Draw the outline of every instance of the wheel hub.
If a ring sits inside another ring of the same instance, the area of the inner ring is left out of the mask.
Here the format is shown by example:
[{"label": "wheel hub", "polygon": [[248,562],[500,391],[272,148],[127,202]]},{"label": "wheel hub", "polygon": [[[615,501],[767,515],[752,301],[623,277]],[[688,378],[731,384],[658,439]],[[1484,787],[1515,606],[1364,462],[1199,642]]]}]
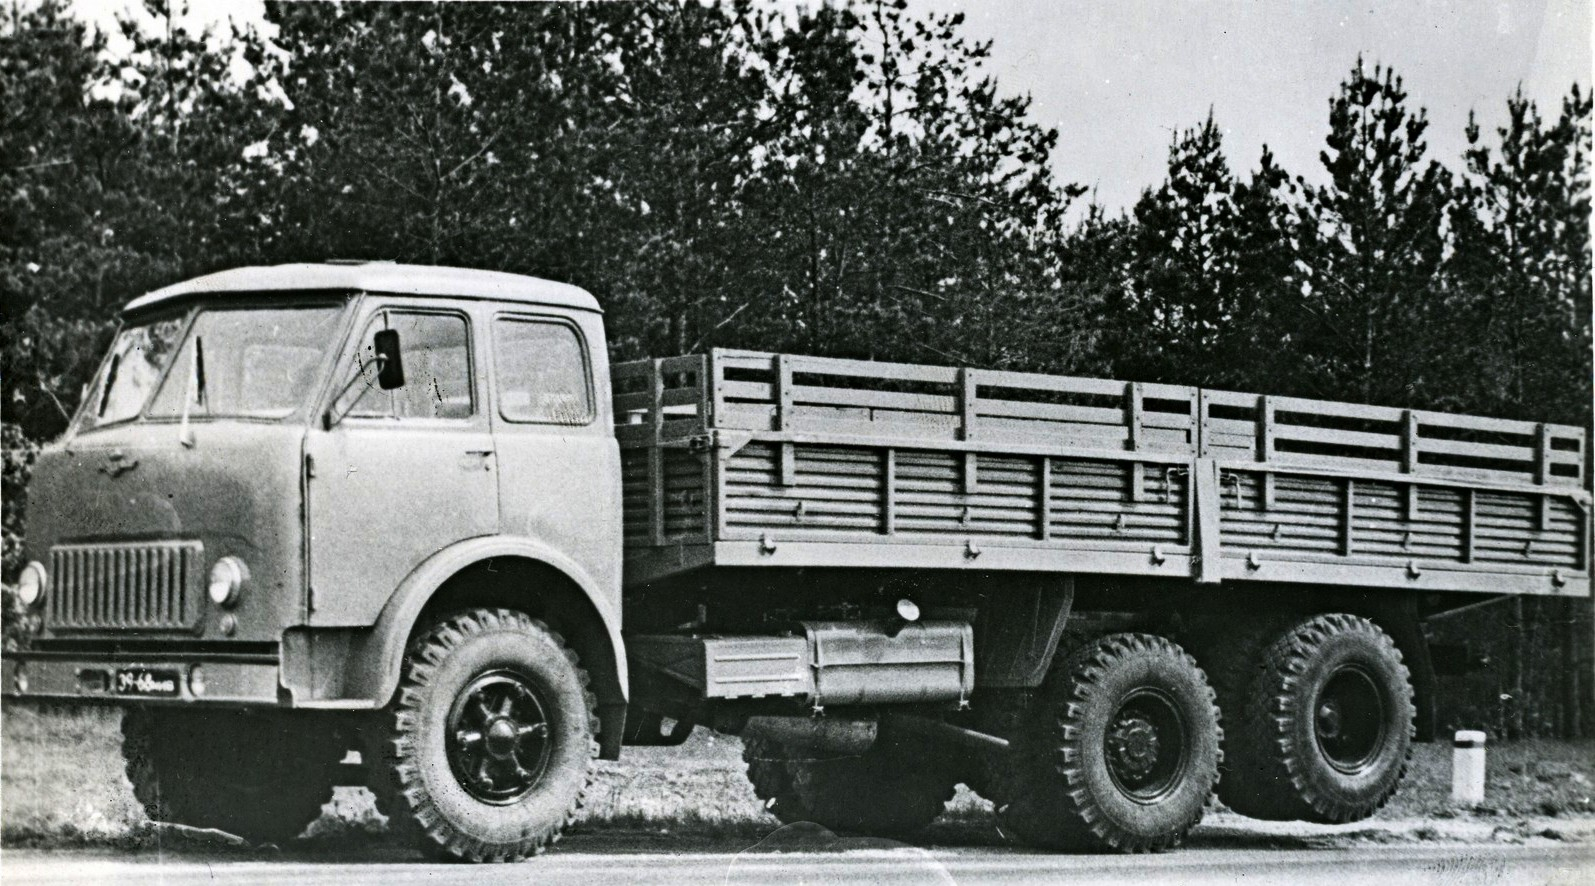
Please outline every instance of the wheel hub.
[{"label": "wheel hub", "polygon": [[1372,676],[1359,665],[1347,665],[1335,670],[1321,688],[1313,708],[1314,737],[1324,759],[1336,769],[1348,774],[1357,774],[1373,766],[1385,744],[1387,699]]},{"label": "wheel hub", "polygon": [[522,675],[507,671],[493,671],[475,678],[457,697],[447,720],[446,750],[452,772],[462,787],[476,799],[495,804],[509,804],[526,795],[542,781],[551,755],[550,725],[540,691]]},{"label": "wheel hub", "polygon": [[1320,705],[1317,714],[1317,727],[1320,735],[1327,740],[1339,739],[1341,732],[1341,716],[1338,702],[1330,700]]},{"label": "wheel hub", "polygon": [[1156,762],[1160,749],[1160,742],[1155,725],[1143,717],[1133,716],[1119,720],[1109,737],[1110,745],[1123,770],[1130,774],[1144,776]]},{"label": "wheel hub", "polygon": [[504,759],[513,754],[517,741],[517,735],[516,724],[507,717],[494,719],[486,730],[486,751],[495,758]]},{"label": "wheel hub", "polygon": [[1123,701],[1103,734],[1103,749],[1108,773],[1119,790],[1137,803],[1157,803],[1179,787],[1187,767],[1187,729],[1177,704],[1164,691],[1148,687],[1133,692]]}]

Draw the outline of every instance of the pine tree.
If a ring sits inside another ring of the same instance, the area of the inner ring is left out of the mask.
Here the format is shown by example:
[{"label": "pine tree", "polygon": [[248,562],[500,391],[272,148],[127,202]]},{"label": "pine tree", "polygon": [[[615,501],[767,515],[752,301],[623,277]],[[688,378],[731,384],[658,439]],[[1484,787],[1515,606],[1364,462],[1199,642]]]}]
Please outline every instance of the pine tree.
[{"label": "pine tree", "polygon": [[1118,319],[1125,324],[1125,345],[1118,364],[1134,378],[1210,385],[1212,366],[1223,364],[1216,357],[1234,314],[1235,236],[1234,179],[1222,150],[1222,136],[1210,112],[1202,125],[1181,133],[1170,147],[1167,180],[1158,189],[1145,191],[1134,208],[1135,228],[1129,291]]},{"label": "pine tree", "polygon": [[[1451,225],[1455,245],[1445,268],[1448,300],[1471,334],[1458,338],[1455,404],[1458,408],[1511,417],[1589,425],[1591,404],[1589,185],[1590,96],[1575,84],[1563,101],[1559,117],[1547,121],[1520,89],[1507,100],[1507,122],[1496,130],[1497,146],[1484,143],[1479,125],[1470,118],[1465,173],[1458,185]],[[1588,601],[1533,599],[1517,601],[1505,632],[1468,619],[1450,629],[1461,633],[1470,628],[1504,650],[1496,671],[1497,727],[1508,735],[1578,734],[1582,727],[1577,679],[1592,615]]]},{"label": "pine tree", "polygon": [[1547,121],[1520,89],[1507,101],[1507,123],[1497,130],[1498,148],[1484,144],[1478,124],[1469,119],[1467,173],[1459,183],[1452,223],[1456,245],[1446,269],[1451,299],[1476,333],[1467,340],[1465,359],[1473,368],[1468,389],[1458,392],[1466,408],[1510,417],[1587,423],[1590,404],[1590,331],[1589,150],[1591,99],[1575,85],[1563,102],[1560,117]]},{"label": "pine tree", "polygon": [[1256,387],[1263,379],[1275,391],[1286,379],[1271,371],[1290,332],[1279,324],[1275,307],[1291,273],[1288,214],[1279,194],[1285,179],[1265,146],[1258,169],[1247,182],[1236,179],[1223,152],[1222,135],[1211,113],[1201,125],[1178,134],[1170,148],[1167,180],[1158,189],[1146,191],[1136,206],[1125,272],[1128,284],[1114,293],[1104,325],[1110,330],[1106,344],[1119,374],[1138,379],[1218,387]]},{"label": "pine tree", "polygon": [[1446,380],[1427,370],[1429,357],[1445,338],[1445,314],[1440,308],[1434,279],[1444,255],[1444,222],[1450,175],[1438,163],[1426,162],[1426,112],[1409,108],[1402,78],[1380,64],[1368,70],[1360,58],[1330,104],[1330,133],[1320,158],[1330,182],[1320,187],[1300,182],[1305,198],[1296,228],[1307,288],[1295,305],[1303,318],[1301,348],[1304,387],[1317,396],[1395,405],[1419,403]]}]

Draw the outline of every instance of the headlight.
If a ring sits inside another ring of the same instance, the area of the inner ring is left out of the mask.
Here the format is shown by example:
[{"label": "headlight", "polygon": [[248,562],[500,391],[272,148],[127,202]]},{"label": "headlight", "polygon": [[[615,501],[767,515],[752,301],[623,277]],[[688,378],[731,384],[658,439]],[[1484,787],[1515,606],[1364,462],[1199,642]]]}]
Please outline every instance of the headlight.
[{"label": "headlight", "polygon": [[228,556],[222,558],[215,563],[210,573],[208,587],[208,595],[212,602],[219,606],[230,607],[236,604],[249,577],[248,569],[238,557]]},{"label": "headlight", "polygon": [[37,562],[31,562],[26,565],[19,578],[17,591],[19,598],[23,604],[30,607],[40,602],[43,598],[47,589],[47,574],[43,566]]}]

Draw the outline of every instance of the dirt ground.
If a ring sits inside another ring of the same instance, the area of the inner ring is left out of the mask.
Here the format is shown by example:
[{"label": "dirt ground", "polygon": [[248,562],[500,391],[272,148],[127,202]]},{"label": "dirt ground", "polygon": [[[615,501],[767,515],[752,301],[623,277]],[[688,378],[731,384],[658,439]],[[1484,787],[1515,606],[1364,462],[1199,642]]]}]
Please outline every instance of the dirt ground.
[{"label": "dirt ground", "polygon": [[[1268,834],[1305,844],[1447,840],[1508,842],[1595,839],[1595,740],[1577,741],[1526,741],[1489,748],[1486,804],[1476,809],[1456,809],[1449,801],[1451,747],[1446,743],[1417,745],[1404,786],[1381,813],[1369,822],[1337,827],[1255,822],[1216,808],[1192,841],[1222,841],[1226,833],[1246,833],[1251,840]],[[142,845],[153,830],[137,806],[122,771],[118,710],[8,705],[0,713],[0,843],[6,846]],[[742,835],[757,840],[776,826],[745,780],[739,739],[699,730],[679,748],[627,748],[625,761],[601,763],[578,834],[627,834],[629,839],[675,845]],[[341,788],[305,840],[339,845],[382,839],[385,823],[362,788]],[[962,787],[946,814],[923,835],[924,842],[992,846],[1004,842],[988,803]]]}]

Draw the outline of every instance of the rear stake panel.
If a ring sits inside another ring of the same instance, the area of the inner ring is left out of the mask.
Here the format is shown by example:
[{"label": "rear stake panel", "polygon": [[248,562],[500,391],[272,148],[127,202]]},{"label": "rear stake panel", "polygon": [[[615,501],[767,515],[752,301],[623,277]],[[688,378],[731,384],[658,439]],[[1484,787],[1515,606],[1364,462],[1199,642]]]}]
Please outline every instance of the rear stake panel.
[{"label": "rear stake panel", "polygon": [[1439,591],[1589,595],[1589,495],[1583,488],[1587,443],[1583,428],[1108,380],[717,350],[704,355],[622,364],[615,368],[617,433],[622,448],[628,583],[642,583],[708,565],[982,569],[1184,577],[1203,582],[1310,582]]}]

